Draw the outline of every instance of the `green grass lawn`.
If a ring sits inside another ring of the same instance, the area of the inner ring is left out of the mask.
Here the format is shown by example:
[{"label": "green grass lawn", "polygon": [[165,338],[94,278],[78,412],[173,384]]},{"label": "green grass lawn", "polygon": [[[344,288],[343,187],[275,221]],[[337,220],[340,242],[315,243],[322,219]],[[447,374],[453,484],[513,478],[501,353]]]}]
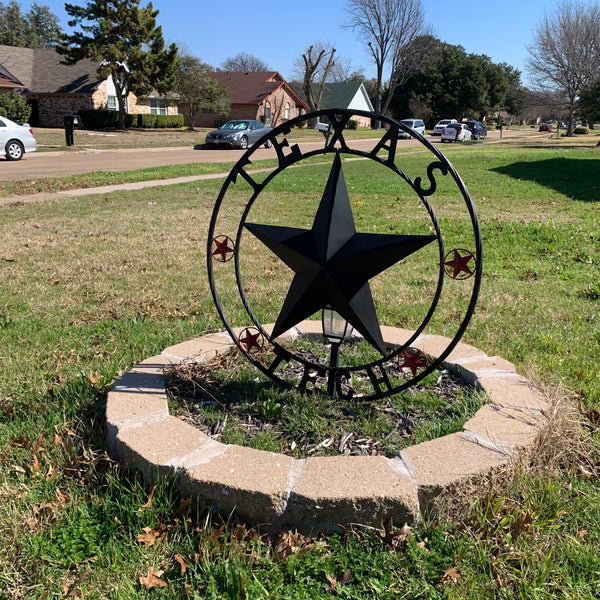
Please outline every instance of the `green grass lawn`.
[{"label": "green grass lawn", "polygon": [[[342,534],[304,538],[287,533],[277,540],[262,538],[231,516],[225,523],[205,507],[189,505],[168,482],[149,491],[137,476],[106,456],[103,411],[106,394],[116,376],[167,346],[221,327],[211,299],[205,271],[206,234],[219,180],[0,208],[0,549],[0,598],[7,598],[241,598],[255,599],[344,598],[592,599],[600,596],[600,501],[598,439],[600,400],[600,161],[597,149],[513,143],[443,147],[462,177],[476,203],[484,244],[484,272],[479,304],[463,340],[514,362],[518,371],[540,384],[551,396],[572,398],[572,418],[587,419],[562,455],[527,473],[516,473],[512,483],[475,503],[470,512],[401,529],[385,524],[377,532],[357,527]],[[344,164],[357,224],[372,231],[386,231],[388,213],[409,205],[408,196],[386,177],[373,177],[364,163]],[[303,222],[322,190],[320,176],[326,166],[308,165],[275,181],[267,203],[282,219]],[[467,225],[457,215],[454,189],[442,181],[436,194],[441,216],[458,236]],[[382,309],[380,317],[385,324],[411,326],[420,315],[395,304]],[[264,290],[248,291],[267,316],[271,309],[259,299],[281,294],[279,282],[268,280]],[[412,176],[423,171],[423,156],[402,156],[402,167]],[[435,324],[441,334],[453,323],[449,306]],[[420,282],[415,276],[403,284],[418,297]]]}]

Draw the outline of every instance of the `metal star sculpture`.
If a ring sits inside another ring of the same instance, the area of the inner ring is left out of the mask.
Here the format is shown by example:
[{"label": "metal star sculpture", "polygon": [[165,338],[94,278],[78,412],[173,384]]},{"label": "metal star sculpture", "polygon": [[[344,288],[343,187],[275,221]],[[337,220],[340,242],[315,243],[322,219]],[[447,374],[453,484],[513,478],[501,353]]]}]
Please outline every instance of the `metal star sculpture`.
[{"label": "metal star sculpture", "polygon": [[401,260],[437,239],[435,235],[406,235],[357,233],[341,164],[339,153],[337,153],[319,206],[311,230],[280,226],[248,223],[244,226],[295,272],[293,279],[272,332],[273,339],[328,305],[343,317],[385,357],[386,351],[370,287],[369,280]]}]

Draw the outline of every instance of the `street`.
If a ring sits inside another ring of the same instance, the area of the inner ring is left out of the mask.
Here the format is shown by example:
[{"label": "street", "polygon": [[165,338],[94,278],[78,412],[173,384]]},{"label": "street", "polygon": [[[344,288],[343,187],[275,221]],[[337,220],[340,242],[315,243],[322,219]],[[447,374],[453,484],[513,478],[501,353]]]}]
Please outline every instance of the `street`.
[{"label": "street", "polygon": [[[236,162],[243,154],[243,150],[233,149],[212,149],[188,147],[122,149],[108,150],[93,150],[74,147],[70,150],[50,152],[38,152],[26,154],[22,160],[13,162],[0,159],[0,180],[12,180],[42,178],[98,171],[124,171],[159,166],[208,162]],[[261,148],[254,155],[255,160],[275,158],[276,154],[274,149]],[[352,140],[353,147],[367,150],[373,147],[374,140]],[[322,143],[313,142],[301,144],[303,151],[322,147]],[[398,140],[398,147],[414,146],[418,145],[418,141],[414,140]],[[504,130],[504,137],[514,137],[524,131]],[[488,140],[493,141],[500,137],[497,131],[489,131]],[[440,143],[439,137],[427,136],[427,140],[436,144]]]}]

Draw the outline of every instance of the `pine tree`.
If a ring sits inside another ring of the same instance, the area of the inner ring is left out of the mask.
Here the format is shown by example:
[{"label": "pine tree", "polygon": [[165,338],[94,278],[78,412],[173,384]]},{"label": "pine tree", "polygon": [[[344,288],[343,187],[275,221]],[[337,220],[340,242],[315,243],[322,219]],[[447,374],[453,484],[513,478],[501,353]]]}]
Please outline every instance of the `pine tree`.
[{"label": "pine tree", "polygon": [[65,9],[72,19],[68,23],[71,28],[80,28],[67,37],[58,51],[65,56],[65,64],[73,64],[87,57],[99,64],[97,71],[100,78],[112,78],[119,110],[119,128],[125,128],[126,100],[128,92],[141,96],[155,90],[162,94],[174,88],[176,83],[175,74],[178,63],[177,47],[173,43],[166,50],[161,27],[155,24],[159,10],[154,10],[151,2],[145,7],[139,7],[139,0],[90,0],[86,6],[66,4]]}]

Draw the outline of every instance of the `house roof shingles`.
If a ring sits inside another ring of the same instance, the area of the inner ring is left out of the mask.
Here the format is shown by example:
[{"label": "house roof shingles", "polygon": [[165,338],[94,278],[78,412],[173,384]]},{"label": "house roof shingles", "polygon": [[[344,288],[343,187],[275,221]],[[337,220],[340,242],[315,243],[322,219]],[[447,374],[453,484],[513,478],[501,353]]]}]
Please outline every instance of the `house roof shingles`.
[{"label": "house roof shingles", "polygon": [[21,81],[20,81],[1,65],[0,66],[0,87],[11,87],[15,88],[20,87],[24,87]]},{"label": "house roof shingles", "polygon": [[0,64],[14,77],[18,78],[31,94],[92,94],[102,82],[96,72],[98,64],[85,58],[74,65],[67,65],[61,64],[61,57],[55,50],[43,48],[34,49],[6,46],[0,45]]},{"label": "house roof shingles", "polygon": [[284,87],[289,94],[293,96],[297,104],[304,108],[308,108],[305,103],[289,85],[285,81],[281,75],[277,72],[267,71],[269,72],[215,72],[207,73],[208,76],[229,88],[231,104],[242,104],[259,105],[268,97],[281,87]]}]

